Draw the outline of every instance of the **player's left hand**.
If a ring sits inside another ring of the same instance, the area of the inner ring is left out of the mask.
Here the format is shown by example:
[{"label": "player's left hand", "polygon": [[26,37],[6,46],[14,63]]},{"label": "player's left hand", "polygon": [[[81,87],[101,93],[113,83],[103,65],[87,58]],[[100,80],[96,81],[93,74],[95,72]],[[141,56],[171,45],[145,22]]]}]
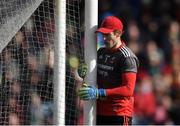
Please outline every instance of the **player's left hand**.
[{"label": "player's left hand", "polygon": [[105,90],[103,89],[98,89],[95,87],[89,86],[85,85],[87,86],[83,86],[79,89],[78,94],[81,100],[90,100],[97,99],[103,97],[107,96],[106,95]]},{"label": "player's left hand", "polygon": [[79,65],[78,68],[78,74],[81,78],[85,78],[85,77],[87,73],[88,68],[87,64],[83,63]]}]

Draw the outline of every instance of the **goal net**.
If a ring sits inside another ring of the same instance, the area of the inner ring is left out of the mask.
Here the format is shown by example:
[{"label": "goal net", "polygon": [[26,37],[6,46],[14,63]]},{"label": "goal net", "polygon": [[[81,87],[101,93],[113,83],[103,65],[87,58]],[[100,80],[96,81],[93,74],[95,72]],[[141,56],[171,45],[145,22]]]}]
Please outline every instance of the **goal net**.
[{"label": "goal net", "polygon": [[82,109],[83,111],[82,105],[82,101],[79,100],[76,94],[77,94],[77,88],[82,85],[78,85],[78,83],[75,78],[74,71],[77,67],[80,64],[85,62],[84,59],[84,42],[81,36],[82,36],[83,31],[82,30],[82,26],[83,18],[81,13],[85,11],[83,11],[84,4],[84,0],[66,0],[66,46],[66,56],[67,60],[66,69],[66,109],[65,114],[66,112],[65,118],[66,116],[65,123],[67,125],[82,124]]},{"label": "goal net", "polygon": [[[0,45],[0,125],[37,125],[54,124],[54,95],[53,97],[54,91],[53,89],[54,85],[53,81],[54,73],[54,60],[55,46],[54,41],[56,41],[55,32],[55,19],[56,15],[55,11],[55,0],[1,0],[0,5],[0,38],[1,36]],[[76,86],[72,72],[72,67],[69,65],[68,58],[74,56],[83,61],[83,56],[82,51],[83,47],[81,42],[80,19],[80,0],[66,0],[66,28],[66,43],[67,62],[66,65],[66,88],[60,90],[66,90],[66,109],[65,124],[76,124],[79,116],[79,105],[76,95]]]}]

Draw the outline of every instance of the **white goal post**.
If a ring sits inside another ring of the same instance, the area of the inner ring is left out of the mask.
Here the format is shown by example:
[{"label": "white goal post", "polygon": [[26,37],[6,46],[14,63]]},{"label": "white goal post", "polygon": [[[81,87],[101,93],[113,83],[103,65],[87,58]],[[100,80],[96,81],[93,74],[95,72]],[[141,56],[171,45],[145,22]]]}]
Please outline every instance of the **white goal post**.
[{"label": "white goal post", "polygon": [[[96,28],[97,30],[98,14],[98,0],[85,0],[85,50],[85,62],[87,63],[89,70],[88,68],[87,79],[86,77],[87,84],[91,85],[92,86],[96,86],[96,66],[97,48],[95,32]],[[93,101],[89,101],[85,102],[84,109],[84,124],[87,125],[95,125],[96,123],[96,102],[95,100]]]},{"label": "white goal post", "polygon": [[55,124],[65,125],[65,87],[66,65],[66,0],[57,0],[55,1],[56,9],[55,7],[56,12],[55,25],[55,47],[55,51],[54,74],[54,100],[55,104],[54,117]]}]

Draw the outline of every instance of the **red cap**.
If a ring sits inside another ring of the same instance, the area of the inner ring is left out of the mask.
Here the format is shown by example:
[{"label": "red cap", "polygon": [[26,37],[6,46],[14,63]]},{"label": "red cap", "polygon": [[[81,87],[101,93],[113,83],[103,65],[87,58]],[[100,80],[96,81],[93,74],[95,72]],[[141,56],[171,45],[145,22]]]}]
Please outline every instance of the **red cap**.
[{"label": "red cap", "polygon": [[106,34],[107,34],[115,30],[121,31],[121,33],[123,29],[123,25],[121,21],[121,20],[113,16],[107,16],[102,22],[100,28],[96,30],[96,32],[100,32]]}]

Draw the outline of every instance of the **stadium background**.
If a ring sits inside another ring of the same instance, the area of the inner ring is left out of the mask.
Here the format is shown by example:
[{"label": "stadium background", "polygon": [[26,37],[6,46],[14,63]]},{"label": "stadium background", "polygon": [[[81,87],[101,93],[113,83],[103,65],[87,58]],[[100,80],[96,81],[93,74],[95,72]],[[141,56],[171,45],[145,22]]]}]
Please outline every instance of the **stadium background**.
[{"label": "stadium background", "polygon": [[[99,0],[99,14],[98,21],[99,25],[101,21],[106,15],[114,15],[120,18],[124,25],[124,33],[122,38],[138,57],[140,61],[140,66],[135,91],[135,106],[133,124],[141,125],[160,124],[180,124],[180,54],[180,28],[179,24],[180,20],[180,0]],[[51,39],[46,38],[53,38],[54,28],[53,19],[43,20],[42,26],[39,25],[38,31],[33,38],[25,38],[24,33],[24,29],[28,33],[33,32],[32,29],[33,25],[40,22],[32,22],[38,17],[31,17],[26,24],[16,35],[10,44],[17,48],[16,52],[23,50],[25,55],[27,48],[30,55],[24,59],[28,71],[22,71],[22,67],[13,67],[18,65],[13,61],[12,57],[13,53],[11,50],[4,50],[6,55],[1,57],[0,60],[1,64],[6,64],[16,70],[13,71],[20,71],[19,74],[8,71],[0,75],[7,78],[7,85],[12,85],[10,90],[8,86],[4,86],[7,90],[3,90],[3,84],[1,88],[0,87],[1,93],[0,95],[4,102],[0,101],[0,108],[1,112],[0,117],[1,124],[30,124],[34,125],[41,124],[53,124],[53,95],[53,86],[52,82],[53,74],[53,63],[54,59]],[[67,95],[74,102],[78,101],[78,105],[74,104],[70,101],[70,104],[75,106],[67,106],[72,110],[70,114],[66,111],[67,116],[71,116],[66,122],[66,124],[83,124],[83,101],[79,102],[79,98],[75,99],[76,95],[72,95],[76,90],[74,85],[69,85],[71,94]],[[24,75],[29,72],[29,73],[27,82],[14,81],[12,80],[18,76],[24,77]],[[80,9],[82,10],[81,15],[81,22],[84,26],[84,5],[82,2]],[[21,100],[20,94],[25,92],[25,102],[21,103],[17,102],[17,98]],[[102,39],[100,35],[98,35],[98,48],[103,45]],[[37,57],[37,56],[41,54],[44,61],[42,64]],[[76,49],[69,47],[70,53],[75,53]],[[41,90],[50,92],[42,92],[43,100],[40,96],[38,91],[42,91]],[[23,57],[19,55],[14,58],[23,59],[26,55]],[[49,88],[40,90],[41,86],[46,87],[47,84]],[[8,94],[15,96],[8,99]],[[33,52],[35,48],[38,53],[38,55]],[[39,43],[44,48],[40,50]],[[70,76],[70,81],[74,82],[73,78]],[[45,73],[48,77],[38,73]],[[51,34],[43,34],[45,31]],[[82,35],[82,42],[84,41],[83,34]],[[22,83],[27,87],[22,87]],[[27,111],[26,106],[30,106]],[[29,92],[25,89],[30,89],[30,92]],[[29,98],[32,102],[28,101]]]}]

